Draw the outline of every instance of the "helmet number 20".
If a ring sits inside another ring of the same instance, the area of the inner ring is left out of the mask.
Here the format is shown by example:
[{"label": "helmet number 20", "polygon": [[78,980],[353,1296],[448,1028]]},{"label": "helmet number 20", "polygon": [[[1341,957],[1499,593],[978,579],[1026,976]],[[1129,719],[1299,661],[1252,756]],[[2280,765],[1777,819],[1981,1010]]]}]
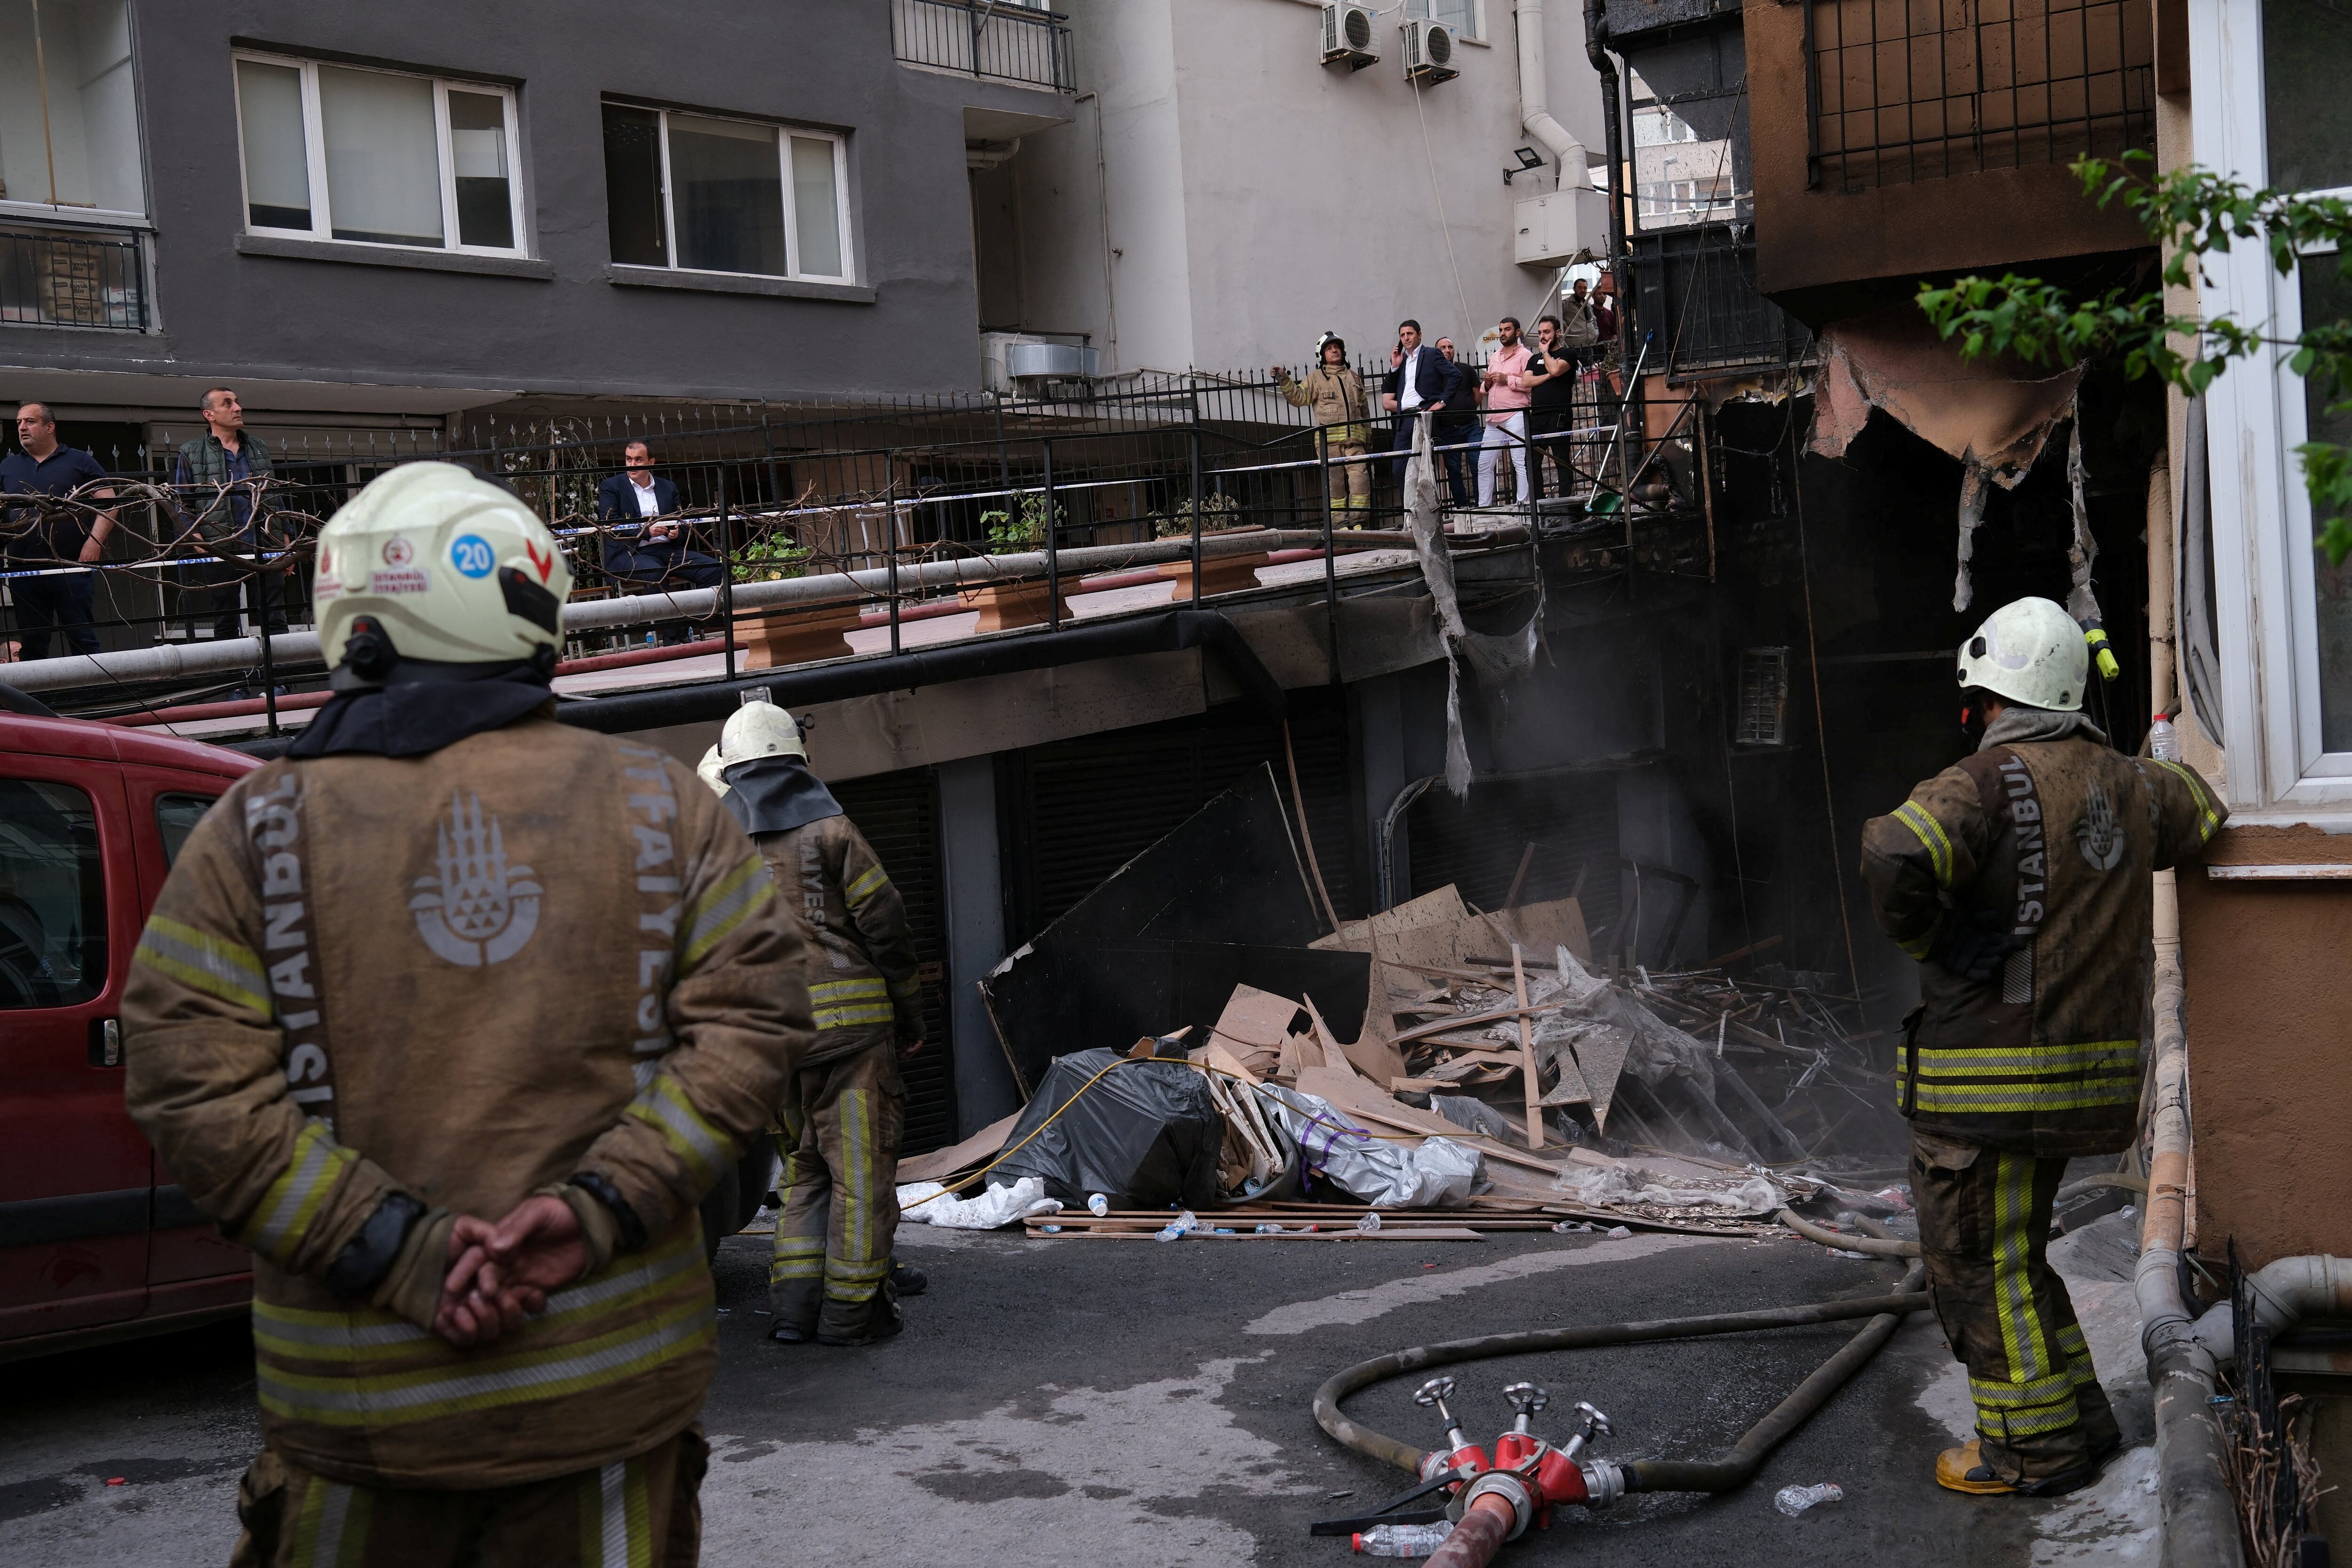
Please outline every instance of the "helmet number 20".
[{"label": "helmet number 20", "polygon": [[456,539],[451,548],[451,560],[456,569],[467,578],[478,579],[488,577],[494,568],[495,557],[490,546],[480,536],[467,535]]}]

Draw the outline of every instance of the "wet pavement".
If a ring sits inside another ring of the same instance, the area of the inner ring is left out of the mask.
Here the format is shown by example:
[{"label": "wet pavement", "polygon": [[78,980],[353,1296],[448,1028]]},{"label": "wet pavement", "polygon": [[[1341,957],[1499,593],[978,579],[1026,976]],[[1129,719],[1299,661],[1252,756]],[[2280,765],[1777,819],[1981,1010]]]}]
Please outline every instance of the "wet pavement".
[{"label": "wet pavement", "polygon": [[[907,1228],[899,1255],[929,1270],[931,1291],[907,1303],[908,1333],[870,1350],[776,1346],[764,1340],[763,1237],[730,1238],[720,1252],[721,1367],[704,1416],[713,1448],[703,1561],[712,1565],[947,1563],[1007,1558],[1040,1564],[1329,1564],[1349,1558],[1346,1542],[1307,1536],[1310,1519],[1362,1510],[1409,1479],[1332,1444],[1308,1413],[1313,1389],[1337,1368],[1400,1347],[1507,1330],[1715,1312],[1885,1292],[1898,1270],[1791,1241],[1505,1234],[1477,1243],[1034,1240]],[[1504,1561],[1596,1564],[2154,1563],[2150,1424],[2118,1216],[2053,1246],[2126,1428],[2127,1448],[2097,1487],[2065,1500],[1964,1499],[1933,1487],[1931,1459],[1969,1426],[1966,1384],[1924,1312],[1739,1490],[1722,1497],[1648,1496],[1596,1514],[1575,1511],[1506,1550]],[[246,1331],[235,1324],[7,1367],[0,1386],[0,1521],[13,1565],[221,1564],[235,1539],[234,1483],[257,1444]],[[1508,1422],[1501,1385],[1525,1376],[1550,1390],[1557,1431],[1578,1398],[1607,1410],[1618,1431],[1600,1450],[1618,1458],[1714,1457],[1844,1342],[1852,1324],[1679,1343],[1497,1360],[1460,1366],[1456,1410],[1481,1441]],[[1355,1418],[1424,1447],[1439,1437],[1405,1379],[1368,1388],[1348,1406]],[[1776,1489],[1834,1479],[1846,1498],[1790,1520],[1771,1508]]]}]

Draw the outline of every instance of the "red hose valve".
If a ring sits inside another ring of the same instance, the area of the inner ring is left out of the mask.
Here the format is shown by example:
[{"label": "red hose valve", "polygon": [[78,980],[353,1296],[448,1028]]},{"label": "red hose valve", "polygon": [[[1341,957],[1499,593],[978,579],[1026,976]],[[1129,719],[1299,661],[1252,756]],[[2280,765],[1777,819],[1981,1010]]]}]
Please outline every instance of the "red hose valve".
[{"label": "red hose valve", "polygon": [[1444,1402],[1455,1393],[1456,1384],[1453,1377],[1442,1375],[1429,1379],[1413,1394],[1415,1403],[1425,1407],[1434,1407],[1446,1424],[1445,1449],[1426,1455],[1420,1469],[1421,1479],[1430,1480],[1449,1469],[1467,1478],[1486,1471],[1491,1467],[1486,1449],[1469,1441]]}]

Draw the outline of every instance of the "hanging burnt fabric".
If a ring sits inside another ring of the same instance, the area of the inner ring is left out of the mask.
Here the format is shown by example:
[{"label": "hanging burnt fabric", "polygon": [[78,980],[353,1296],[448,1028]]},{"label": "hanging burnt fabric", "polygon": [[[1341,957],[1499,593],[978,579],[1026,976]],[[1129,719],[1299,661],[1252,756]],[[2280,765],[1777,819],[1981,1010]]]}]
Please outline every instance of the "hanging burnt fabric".
[{"label": "hanging burnt fabric", "polygon": [[1970,571],[1974,532],[1982,520],[1989,483],[2012,491],[2030,473],[2058,423],[2071,413],[2082,368],[2041,378],[2012,360],[1963,360],[1958,344],[1942,339],[1916,307],[1906,304],[1832,325],[1822,331],[1813,432],[1807,450],[1821,456],[1841,456],[1876,408],[1962,464],[1954,609],[1965,612],[1974,597]]}]

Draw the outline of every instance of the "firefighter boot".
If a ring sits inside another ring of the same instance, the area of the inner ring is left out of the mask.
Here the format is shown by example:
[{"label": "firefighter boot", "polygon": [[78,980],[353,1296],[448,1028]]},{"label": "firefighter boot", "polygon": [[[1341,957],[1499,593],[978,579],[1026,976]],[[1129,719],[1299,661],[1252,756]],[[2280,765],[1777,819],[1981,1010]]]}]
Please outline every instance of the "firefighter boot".
[{"label": "firefighter boot", "polygon": [[816,1337],[819,1343],[851,1347],[872,1344],[897,1335],[903,1327],[895,1291],[887,1278],[869,1299],[854,1302],[827,1300],[817,1325]]}]

